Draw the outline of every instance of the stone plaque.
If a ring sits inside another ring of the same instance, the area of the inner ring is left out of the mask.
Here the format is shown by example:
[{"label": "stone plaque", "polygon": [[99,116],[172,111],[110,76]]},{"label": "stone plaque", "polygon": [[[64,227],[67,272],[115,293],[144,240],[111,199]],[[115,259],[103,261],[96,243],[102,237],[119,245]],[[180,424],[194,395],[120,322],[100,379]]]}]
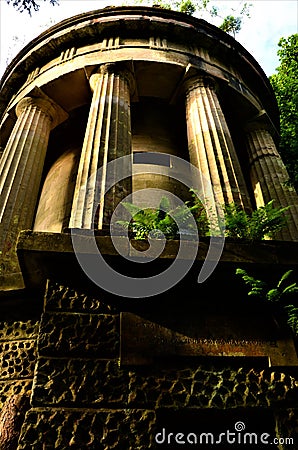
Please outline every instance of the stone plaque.
[{"label": "stone plaque", "polygon": [[298,366],[298,360],[293,341],[291,336],[278,333],[273,334],[273,329],[257,321],[251,323],[247,317],[213,317],[201,319],[199,324],[189,324],[186,332],[175,331],[172,326],[170,328],[142,318],[132,313],[125,312],[121,314],[121,365],[135,365],[150,364],[157,358],[173,357],[178,356],[191,357],[195,356],[200,357],[241,357],[268,358],[268,366]]}]

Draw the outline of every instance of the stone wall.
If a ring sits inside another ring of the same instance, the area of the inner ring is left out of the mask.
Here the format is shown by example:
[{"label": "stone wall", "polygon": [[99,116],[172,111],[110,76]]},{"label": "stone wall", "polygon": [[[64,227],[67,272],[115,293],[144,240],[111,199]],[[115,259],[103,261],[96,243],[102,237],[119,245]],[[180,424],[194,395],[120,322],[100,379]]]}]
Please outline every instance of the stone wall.
[{"label": "stone wall", "polygon": [[35,320],[29,320],[24,322],[18,321],[4,321],[0,322],[0,346],[1,348],[0,359],[0,448],[3,450],[16,448],[17,440],[26,411],[29,407],[29,398],[31,391],[34,369],[36,361],[36,340],[38,333],[38,322]]},{"label": "stone wall", "polygon": [[[216,365],[184,360],[160,361],[148,366],[121,366],[119,358],[120,346],[120,322],[117,308],[68,288],[53,283],[48,285],[44,312],[42,316],[38,340],[38,355],[30,409],[27,413],[20,438],[18,450],[56,449],[115,449],[128,450],[161,448],[154,440],[164,421],[169,424],[169,414],[178,413],[183,418],[184,414],[191,415],[210,413],[245,417],[250,410],[254,414],[271,414],[272,426],[277,436],[292,438],[298,443],[298,424],[297,420],[298,384],[294,377],[283,372],[228,365],[225,360]],[[291,445],[278,447],[283,449],[296,447]]]}]

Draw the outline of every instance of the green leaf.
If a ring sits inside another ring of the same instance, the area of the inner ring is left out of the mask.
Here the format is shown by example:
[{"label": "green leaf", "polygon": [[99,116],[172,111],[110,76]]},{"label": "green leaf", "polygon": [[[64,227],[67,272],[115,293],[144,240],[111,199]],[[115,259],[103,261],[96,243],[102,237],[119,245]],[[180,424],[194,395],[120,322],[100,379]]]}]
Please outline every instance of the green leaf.
[{"label": "green leaf", "polygon": [[281,136],[279,146],[279,152],[287,168],[289,175],[288,186],[294,186],[297,190],[298,186],[298,104],[297,100],[298,88],[298,32],[285,38],[283,37],[278,41],[279,48],[278,53],[280,64],[275,74],[268,78],[273,88],[278,104],[280,115],[280,132]]},{"label": "green leaf", "polygon": [[280,296],[281,294],[279,290],[277,289],[272,289],[268,291],[266,295],[267,300],[271,302],[276,302],[280,300]]},{"label": "green leaf", "polygon": [[290,327],[296,336],[297,334],[298,336],[298,307],[296,307],[293,305],[288,305],[284,307],[286,311],[288,316],[287,322]]},{"label": "green leaf", "polygon": [[289,270],[283,274],[277,286],[280,287],[283,282],[293,273],[293,270]]},{"label": "green leaf", "polygon": [[290,285],[285,288],[282,292],[283,296],[285,294],[292,294],[297,293],[298,295],[298,290],[297,283],[294,283]]},{"label": "green leaf", "polygon": [[286,222],[284,212],[290,207],[280,208],[273,208],[273,199],[265,205],[255,210],[250,214],[248,214],[237,205],[233,204],[225,205],[225,215],[226,235],[233,238],[251,240],[249,241],[261,240],[268,236],[272,237],[277,232],[283,228]]},{"label": "green leaf", "polygon": [[131,215],[133,217],[137,214],[141,214],[145,212],[142,210],[136,205],[132,203],[128,202],[122,202],[121,205],[125,207],[125,208]]}]

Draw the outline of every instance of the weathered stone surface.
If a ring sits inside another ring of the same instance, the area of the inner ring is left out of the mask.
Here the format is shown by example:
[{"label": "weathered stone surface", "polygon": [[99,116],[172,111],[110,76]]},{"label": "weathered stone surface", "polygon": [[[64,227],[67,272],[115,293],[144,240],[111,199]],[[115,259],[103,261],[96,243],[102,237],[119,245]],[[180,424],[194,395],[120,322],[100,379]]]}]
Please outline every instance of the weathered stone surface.
[{"label": "weathered stone surface", "polygon": [[[164,326],[129,312],[122,312],[120,316],[121,327],[121,351],[121,365],[135,365],[150,364],[156,359],[161,359],[165,357],[189,356],[240,357],[252,357],[266,360],[269,367],[269,359],[272,366],[298,366],[297,356],[292,336],[289,332],[281,333],[280,329],[272,319],[265,314],[255,317],[255,313],[250,316],[248,312],[245,317],[240,312],[236,315],[226,314],[217,315],[213,310],[210,314],[203,312],[194,323],[189,317],[186,328],[177,331],[172,329],[170,325]],[[252,330],[251,326],[251,322],[255,323]],[[182,317],[179,324],[182,325]]]},{"label": "weathered stone surface", "polygon": [[[105,177],[99,185],[88,178],[93,170],[126,153],[151,150],[168,152],[167,174],[175,173],[172,155],[180,156],[188,160],[187,147],[189,143],[192,163],[198,155],[200,171],[206,175],[216,191],[220,191],[220,201],[238,201],[248,208],[246,187],[254,204],[254,186],[240,172],[248,169],[248,153],[240,148],[234,156],[233,144],[242,144],[244,125],[264,108],[269,133],[274,133],[278,123],[278,109],[268,81],[253,58],[231,37],[203,21],[163,9],[119,7],[84,14],[56,25],[29,45],[12,63],[3,78],[1,89],[3,117],[0,124],[5,150],[4,159],[7,200],[4,210],[6,219],[4,251],[16,257],[7,268],[6,287],[16,287],[12,280],[19,261],[26,288],[35,289],[40,300],[46,278],[61,280],[48,286],[39,336],[38,361],[34,368],[35,335],[28,330],[10,332],[8,328],[3,334],[0,387],[1,403],[10,408],[14,395],[29,394],[34,369],[31,409],[27,414],[18,449],[97,449],[142,450],[154,448],[154,428],[158,415],[162,420],[170,411],[188,412],[188,417],[202,417],[208,411],[219,413],[217,417],[250,409],[271,414],[280,413],[279,431],[296,428],[297,382],[291,376],[270,370],[236,369],[223,357],[214,368],[200,355],[186,359],[184,354],[157,359],[148,367],[118,366],[119,335],[118,312],[141,309],[158,323],[161,310],[171,315],[179,330],[182,314],[186,321],[199,312],[201,306],[215,310],[219,303],[230,312],[236,304],[241,311],[230,271],[236,264],[255,265],[270,274],[282,265],[297,267],[297,242],[262,242],[255,245],[226,241],[216,277],[203,286],[192,275],[206,258],[209,238],[202,241],[193,267],[183,282],[168,293],[171,301],[165,306],[164,296],[139,302],[120,300],[90,284],[77,261],[70,234],[21,231],[32,225],[39,200],[44,222],[42,230],[67,231],[70,208],[74,206],[71,226],[87,229],[93,226],[93,212],[100,204],[99,229],[126,193],[123,183],[103,199],[96,195],[104,190]],[[100,64],[121,62],[134,73],[136,84],[135,93],[129,93],[127,79],[110,70],[103,76],[95,76],[97,86],[90,110],[86,139],[83,143],[87,120],[82,116],[83,127],[74,148],[82,149],[80,169],[67,171],[76,187],[74,199],[55,203],[51,195],[59,181],[59,155],[72,146],[67,131],[76,124],[71,117],[60,137],[52,131],[48,148],[47,139],[56,121],[49,123],[48,108],[42,108],[39,117],[22,97],[28,96],[36,84],[68,112],[90,106],[90,79]],[[133,262],[122,262],[109,236],[96,236],[97,249],[110,261],[137,275],[146,275],[147,268],[136,270]],[[185,112],[182,84],[193,79],[204,74],[216,80],[217,90],[213,92],[205,82],[189,101]],[[151,119],[159,104],[167,104],[166,111],[172,110],[171,126],[159,127],[166,131],[151,139],[154,128]],[[138,103],[144,118],[143,138],[133,120],[132,133],[137,137],[130,147],[129,103]],[[178,240],[167,243],[155,266],[165,266],[177,256]],[[45,183],[46,196],[38,200],[41,185],[56,159],[55,176],[51,181],[52,192]],[[83,253],[94,235],[75,232]],[[20,100],[19,112],[28,105],[28,116],[20,117],[15,127],[13,110]],[[95,299],[60,284],[64,283],[95,294]],[[229,295],[229,305],[222,301],[224,288]],[[152,105],[151,118],[146,113],[145,103]],[[150,181],[161,188],[160,179],[153,177]],[[119,306],[112,309],[106,302],[107,298]],[[47,202],[56,213],[49,214]],[[131,254],[127,244],[124,253]],[[166,189],[175,186],[167,182]],[[59,222],[58,228],[53,222],[53,218]],[[17,259],[15,253],[17,235]]]},{"label": "weathered stone surface", "polygon": [[245,183],[244,178],[228,127],[215,90],[214,81],[209,78],[199,75],[186,81],[186,117],[190,162],[197,167],[213,188],[214,195],[214,199],[204,199],[210,203],[209,208],[213,207],[213,202],[222,205],[235,202],[246,209],[251,208],[249,196]]},{"label": "weathered stone surface", "polygon": [[113,408],[120,406],[124,407],[127,404],[129,380],[128,373],[121,370],[116,361],[89,359],[51,358],[53,359],[40,358],[37,364],[36,375],[34,387],[34,394],[32,400],[34,406],[45,405],[55,405],[61,407],[84,407],[100,408],[109,406]]},{"label": "weathered stone surface", "polygon": [[27,340],[25,341],[12,341],[4,343],[0,343],[0,380],[2,379],[25,378],[32,377],[35,364],[36,357],[35,352],[36,342],[32,340]]},{"label": "weathered stone surface", "polygon": [[163,369],[159,371],[149,370],[145,373],[140,371],[130,372],[130,377],[128,405],[135,408],[161,408],[165,407],[180,408],[209,408],[254,407],[270,407],[288,405],[294,406],[298,400],[298,384],[294,378],[283,374],[271,372],[267,370],[262,371],[251,369],[230,370],[227,376],[227,370],[208,369],[201,366],[185,369],[167,370]]},{"label": "weathered stone surface", "polygon": [[[129,156],[132,152],[131,141],[130,97],[129,78],[126,71],[121,70],[117,64],[105,64],[100,67],[99,73],[93,74],[90,79],[90,83],[93,94],[84,142],[82,149],[73,200],[70,222],[70,228],[89,229],[96,228],[100,230],[110,225],[111,217],[119,202],[131,192],[131,177],[125,174],[126,180],[122,179],[121,184],[111,183],[112,188],[107,190],[108,178],[113,175],[89,176],[94,171],[102,168],[104,174],[108,171],[107,163],[125,155]],[[95,198],[100,198],[99,205]]]},{"label": "weathered stone surface", "polygon": [[112,314],[116,312],[115,308],[99,299],[90,297],[83,293],[78,292],[71,288],[66,286],[62,286],[54,282],[48,281],[45,297],[45,309],[48,311],[68,311],[101,314]]},{"label": "weathered stone surface", "polygon": [[39,323],[30,319],[29,321],[25,322],[15,321],[17,322],[0,322],[0,341],[3,341],[13,339],[32,339],[36,338],[38,333]]},{"label": "weathered stone surface", "polygon": [[38,363],[33,398],[34,405],[55,404],[61,406],[84,407],[88,406],[97,407],[113,407],[118,406],[147,409],[168,407],[177,408],[200,408],[251,407],[269,407],[287,405],[295,405],[298,400],[298,385],[294,378],[280,374],[282,380],[275,380],[275,373],[263,371],[239,369],[230,371],[230,375],[226,378],[225,371],[207,370],[200,366],[187,369],[156,369],[152,368],[145,371],[120,370],[116,361],[109,361],[74,359],[49,359],[41,358]]},{"label": "weathered stone surface", "polygon": [[66,410],[49,409],[44,410],[40,409],[33,409],[28,413],[26,422],[23,427],[21,436],[19,442],[18,450],[40,450],[46,448],[56,448],[60,450],[65,450],[70,448],[84,450],[107,450],[111,449],[126,450],[145,450],[154,448],[154,444],[153,440],[154,434],[152,430],[155,423],[155,414],[153,411],[133,410],[113,410],[91,411],[70,409]]},{"label": "weathered stone surface", "polygon": [[29,394],[31,391],[32,379],[22,379],[24,380],[20,380],[10,381],[11,380],[4,381],[0,381],[0,410],[1,410],[7,399],[14,396],[19,394],[23,396],[23,395],[27,393]]},{"label": "weathered stone surface", "polygon": [[[80,278],[82,274],[74,254],[70,234],[47,233],[24,231],[19,234],[18,245],[18,253],[20,257],[21,265],[25,273],[28,286],[37,287],[48,279],[60,279],[61,273],[65,276],[65,281],[60,283],[66,285],[71,285],[73,279],[78,275],[78,281],[83,285],[87,280]],[[218,268],[221,272],[228,272],[227,276],[231,276],[231,264],[254,266],[262,262],[260,266],[260,275],[265,275],[269,271],[278,271],[278,277],[281,271],[286,270],[289,266],[296,270],[298,264],[297,257],[298,242],[276,241],[258,241],[252,245],[248,242],[237,240],[226,239],[225,244]],[[59,283],[49,288],[49,293],[46,299],[49,308],[62,308],[101,312],[111,311],[107,305],[107,293],[100,291],[95,298],[87,297],[85,293],[75,292],[73,289],[62,287]],[[112,258],[119,256],[112,243],[110,236],[96,236],[96,243],[102,255],[106,255]],[[179,247],[179,241],[168,240],[160,257],[160,262],[169,261],[176,258]],[[195,264],[199,265],[201,261],[205,261],[209,246],[208,238],[201,238]],[[79,234],[81,248],[90,248],[89,236]],[[133,271],[128,261],[125,270]],[[119,297],[114,298],[114,304],[119,304]],[[138,250],[142,251],[142,247],[137,240]],[[144,277],[147,275],[144,269]]]},{"label": "weathered stone surface", "polygon": [[28,392],[31,386],[36,360],[36,342],[39,323],[32,320],[25,322],[0,322],[0,409],[7,399],[12,396]]},{"label": "weathered stone surface", "polygon": [[99,314],[89,314],[51,313],[43,313],[38,344],[39,355],[57,355],[62,356],[69,355],[83,357],[88,357],[93,356],[96,358],[119,358],[119,317],[115,315]]},{"label": "weathered stone surface", "polygon": [[18,321],[14,322],[0,322],[0,448],[3,450],[16,450],[17,442],[26,411],[29,407],[29,397],[31,393],[32,382],[36,359],[36,342],[39,323],[33,320],[29,320],[25,322]]},{"label": "weathered stone surface", "polygon": [[[33,220],[47,147],[51,128],[57,125],[60,120],[56,120],[61,113],[65,119],[67,115],[52,101],[44,95],[38,96],[39,90],[36,96],[22,98],[17,105],[16,112],[18,118],[4,151],[2,159],[2,169],[0,214],[1,218],[0,229],[0,242],[1,252],[0,257],[2,270],[0,276],[1,291],[24,288],[23,280],[16,251],[16,243],[18,234],[22,230],[30,228]],[[15,278],[15,284],[11,283],[11,274],[18,274],[18,278]]]},{"label": "weathered stone surface", "polygon": [[274,199],[274,206],[285,207],[291,206],[289,210],[285,213],[287,220],[285,226],[276,236],[277,239],[292,241],[297,241],[298,232],[297,231],[297,224],[298,202],[296,191],[287,185],[288,175],[287,170],[278,152],[271,134],[262,123],[250,124],[246,138],[247,146],[250,163],[250,172],[251,182],[254,192],[257,207],[260,207]]}]

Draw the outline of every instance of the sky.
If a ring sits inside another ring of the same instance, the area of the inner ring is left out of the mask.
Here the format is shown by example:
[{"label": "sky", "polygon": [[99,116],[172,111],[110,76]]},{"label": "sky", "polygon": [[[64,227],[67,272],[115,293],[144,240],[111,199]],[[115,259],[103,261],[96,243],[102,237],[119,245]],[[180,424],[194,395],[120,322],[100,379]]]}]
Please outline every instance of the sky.
[{"label": "sky", "polygon": [[[279,39],[298,32],[298,0],[248,0],[252,5],[250,12],[250,18],[245,20],[241,30],[236,36],[236,40],[240,42],[255,58],[268,76],[274,73],[279,64],[277,53]],[[110,5],[122,5],[126,0],[59,0],[59,6],[53,6],[46,2],[42,2],[39,12],[33,12],[32,17],[26,12],[21,13],[16,11],[11,4],[7,5],[6,0],[0,0],[0,77],[3,73],[6,66],[10,61],[22,48],[26,44],[52,25],[66,18],[83,12],[101,8]],[[223,15],[230,12],[231,8],[238,9],[244,1],[236,0],[211,0],[221,10]]]}]

